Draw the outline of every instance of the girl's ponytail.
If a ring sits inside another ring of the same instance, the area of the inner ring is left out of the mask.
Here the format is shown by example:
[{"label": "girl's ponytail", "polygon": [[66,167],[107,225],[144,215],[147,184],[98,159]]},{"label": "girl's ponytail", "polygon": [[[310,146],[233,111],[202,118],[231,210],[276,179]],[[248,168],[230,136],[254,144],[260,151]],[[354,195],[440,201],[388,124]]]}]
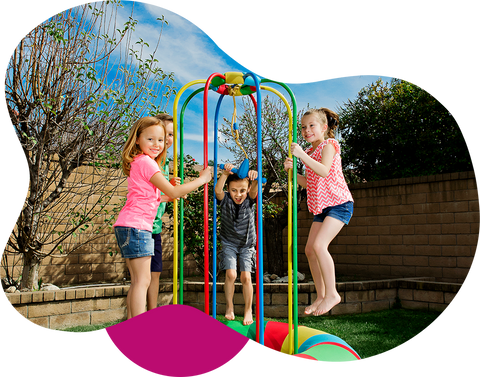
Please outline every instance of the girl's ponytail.
[{"label": "girl's ponytail", "polygon": [[338,127],[339,123],[339,116],[333,111],[327,108],[321,108],[320,111],[323,111],[326,117],[328,127],[326,132],[328,138],[334,138],[335,136],[335,131]]}]

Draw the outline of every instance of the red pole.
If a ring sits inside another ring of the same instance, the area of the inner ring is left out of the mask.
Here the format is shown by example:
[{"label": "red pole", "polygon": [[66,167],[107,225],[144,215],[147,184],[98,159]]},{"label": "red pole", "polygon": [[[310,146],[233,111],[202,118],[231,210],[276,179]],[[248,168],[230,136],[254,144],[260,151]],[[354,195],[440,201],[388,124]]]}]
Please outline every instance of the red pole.
[{"label": "red pole", "polygon": [[[208,184],[204,184],[204,189],[204,310],[207,315],[209,315],[209,243],[208,220],[209,216],[208,209]],[[211,82],[214,77],[220,77],[224,79],[226,77],[218,73],[213,73],[207,80],[205,84],[204,95],[204,152],[204,169],[208,168],[208,92]],[[216,287],[212,288],[216,290]]]},{"label": "red pole", "polygon": [[255,97],[254,98],[253,94],[250,94],[249,96],[252,101],[253,102],[256,113],[257,113],[257,103]]}]

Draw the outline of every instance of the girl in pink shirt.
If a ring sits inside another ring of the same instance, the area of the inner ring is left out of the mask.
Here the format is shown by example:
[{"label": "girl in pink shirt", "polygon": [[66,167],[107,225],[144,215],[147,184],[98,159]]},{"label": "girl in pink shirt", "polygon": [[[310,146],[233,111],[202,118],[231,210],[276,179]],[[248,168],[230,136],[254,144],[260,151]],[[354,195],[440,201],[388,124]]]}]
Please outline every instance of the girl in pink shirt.
[{"label": "girl in pink shirt", "polygon": [[166,156],[165,139],[166,132],[164,122],[154,117],[145,117],[138,120],[132,128],[122,153],[122,168],[127,177],[128,188],[127,201],[122,209],[114,226],[116,239],[122,255],[124,257],[131,276],[131,284],[127,297],[127,319],[145,312],[147,290],[150,283],[150,267],[151,257],[154,253],[154,241],[152,237],[152,226],[161,198],[160,191],[173,199],[182,197],[210,181],[212,176],[209,168],[204,169],[198,178],[182,185],[174,186],[167,180],[161,172],[160,166],[164,165]]},{"label": "girl in pink shirt", "polygon": [[[334,262],[328,250],[329,245],[344,225],[348,223],[353,213],[353,199],[343,176],[340,154],[340,146],[334,138],[334,131],[338,125],[338,114],[326,108],[308,110],[303,116],[301,122],[303,138],[313,146],[305,151],[296,143],[292,143],[291,147],[292,155],[301,159],[305,166],[306,176],[297,175],[297,183],[307,188],[307,202],[308,208],[314,215],[305,250],[315,285],[317,296],[316,300],[305,309],[305,314],[321,315],[329,311],[340,302],[341,298],[336,289]],[[286,170],[293,168],[293,162],[292,158],[287,158],[284,164]]]}]

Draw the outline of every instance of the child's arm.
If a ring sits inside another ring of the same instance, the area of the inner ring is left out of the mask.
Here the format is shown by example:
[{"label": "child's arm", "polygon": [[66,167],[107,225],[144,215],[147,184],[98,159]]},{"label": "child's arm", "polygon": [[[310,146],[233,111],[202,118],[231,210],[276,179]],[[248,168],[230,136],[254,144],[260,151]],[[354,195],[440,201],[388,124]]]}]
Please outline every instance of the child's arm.
[{"label": "child's arm", "polygon": [[291,148],[292,154],[303,161],[307,165],[318,175],[322,177],[326,177],[330,170],[331,166],[333,162],[333,158],[335,154],[335,147],[330,143],[325,146],[322,151],[322,162],[319,162],[310,157],[298,144],[292,142]]},{"label": "child's arm", "polygon": [[174,199],[185,196],[187,194],[203,185],[208,183],[212,177],[211,169],[208,167],[200,172],[200,176],[194,180],[183,184],[183,185],[174,186],[161,174],[154,174],[149,181],[153,184],[167,196]]},{"label": "child's arm", "polygon": [[[175,177],[171,179],[170,182],[173,186],[177,186],[181,184],[181,180],[180,177]],[[163,194],[162,193],[160,202],[170,202],[174,200],[170,197],[167,195]],[[181,198],[186,199],[187,195],[185,195]]]},{"label": "child's arm", "polygon": [[308,187],[307,186],[307,181],[306,177],[297,173],[297,184],[304,188]]},{"label": "child's arm", "polygon": [[166,195],[162,194],[161,197],[160,203],[161,202],[169,202],[173,200],[173,199]]},{"label": "child's arm", "polygon": [[[308,187],[307,186],[307,182],[306,177],[297,173],[297,184],[298,184],[304,188]],[[293,159],[291,158],[287,158],[284,163],[284,167],[287,172],[289,169],[293,169]]]},{"label": "child's arm", "polygon": [[224,169],[219,179],[218,180],[216,185],[214,189],[216,197],[220,201],[224,199],[224,194],[225,196],[224,190],[224,186],[228,176],[232,174],[231,170],[233,167],[233,165],[228,163],[224,165]]},{"label": "child's arm", "polygon": [[250,170],[248,174],[250,181],[252,181],[249,193],[249,195],[251,199],[255,199],[257,197],[258,191],[258,182],[257,178],[258,176],[258,172],[253,170]]}]

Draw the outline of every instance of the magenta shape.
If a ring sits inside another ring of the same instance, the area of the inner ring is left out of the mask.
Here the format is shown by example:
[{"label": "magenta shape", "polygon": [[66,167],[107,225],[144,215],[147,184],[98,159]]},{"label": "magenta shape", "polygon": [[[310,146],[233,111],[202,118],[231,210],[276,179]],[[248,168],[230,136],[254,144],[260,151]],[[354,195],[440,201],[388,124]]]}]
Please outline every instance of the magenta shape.
[{"label": "magenta shape", "polygon": [[128,358],[136,364],[147,370],[158,374],[181,377],[198,375],[209,372],[221,366],[238,354],[248,341],[246,337],[231,329],[199,310],[189,306],[179,305],[167,305],[147,312],[106,329],[110,337],[118,349]]}]

